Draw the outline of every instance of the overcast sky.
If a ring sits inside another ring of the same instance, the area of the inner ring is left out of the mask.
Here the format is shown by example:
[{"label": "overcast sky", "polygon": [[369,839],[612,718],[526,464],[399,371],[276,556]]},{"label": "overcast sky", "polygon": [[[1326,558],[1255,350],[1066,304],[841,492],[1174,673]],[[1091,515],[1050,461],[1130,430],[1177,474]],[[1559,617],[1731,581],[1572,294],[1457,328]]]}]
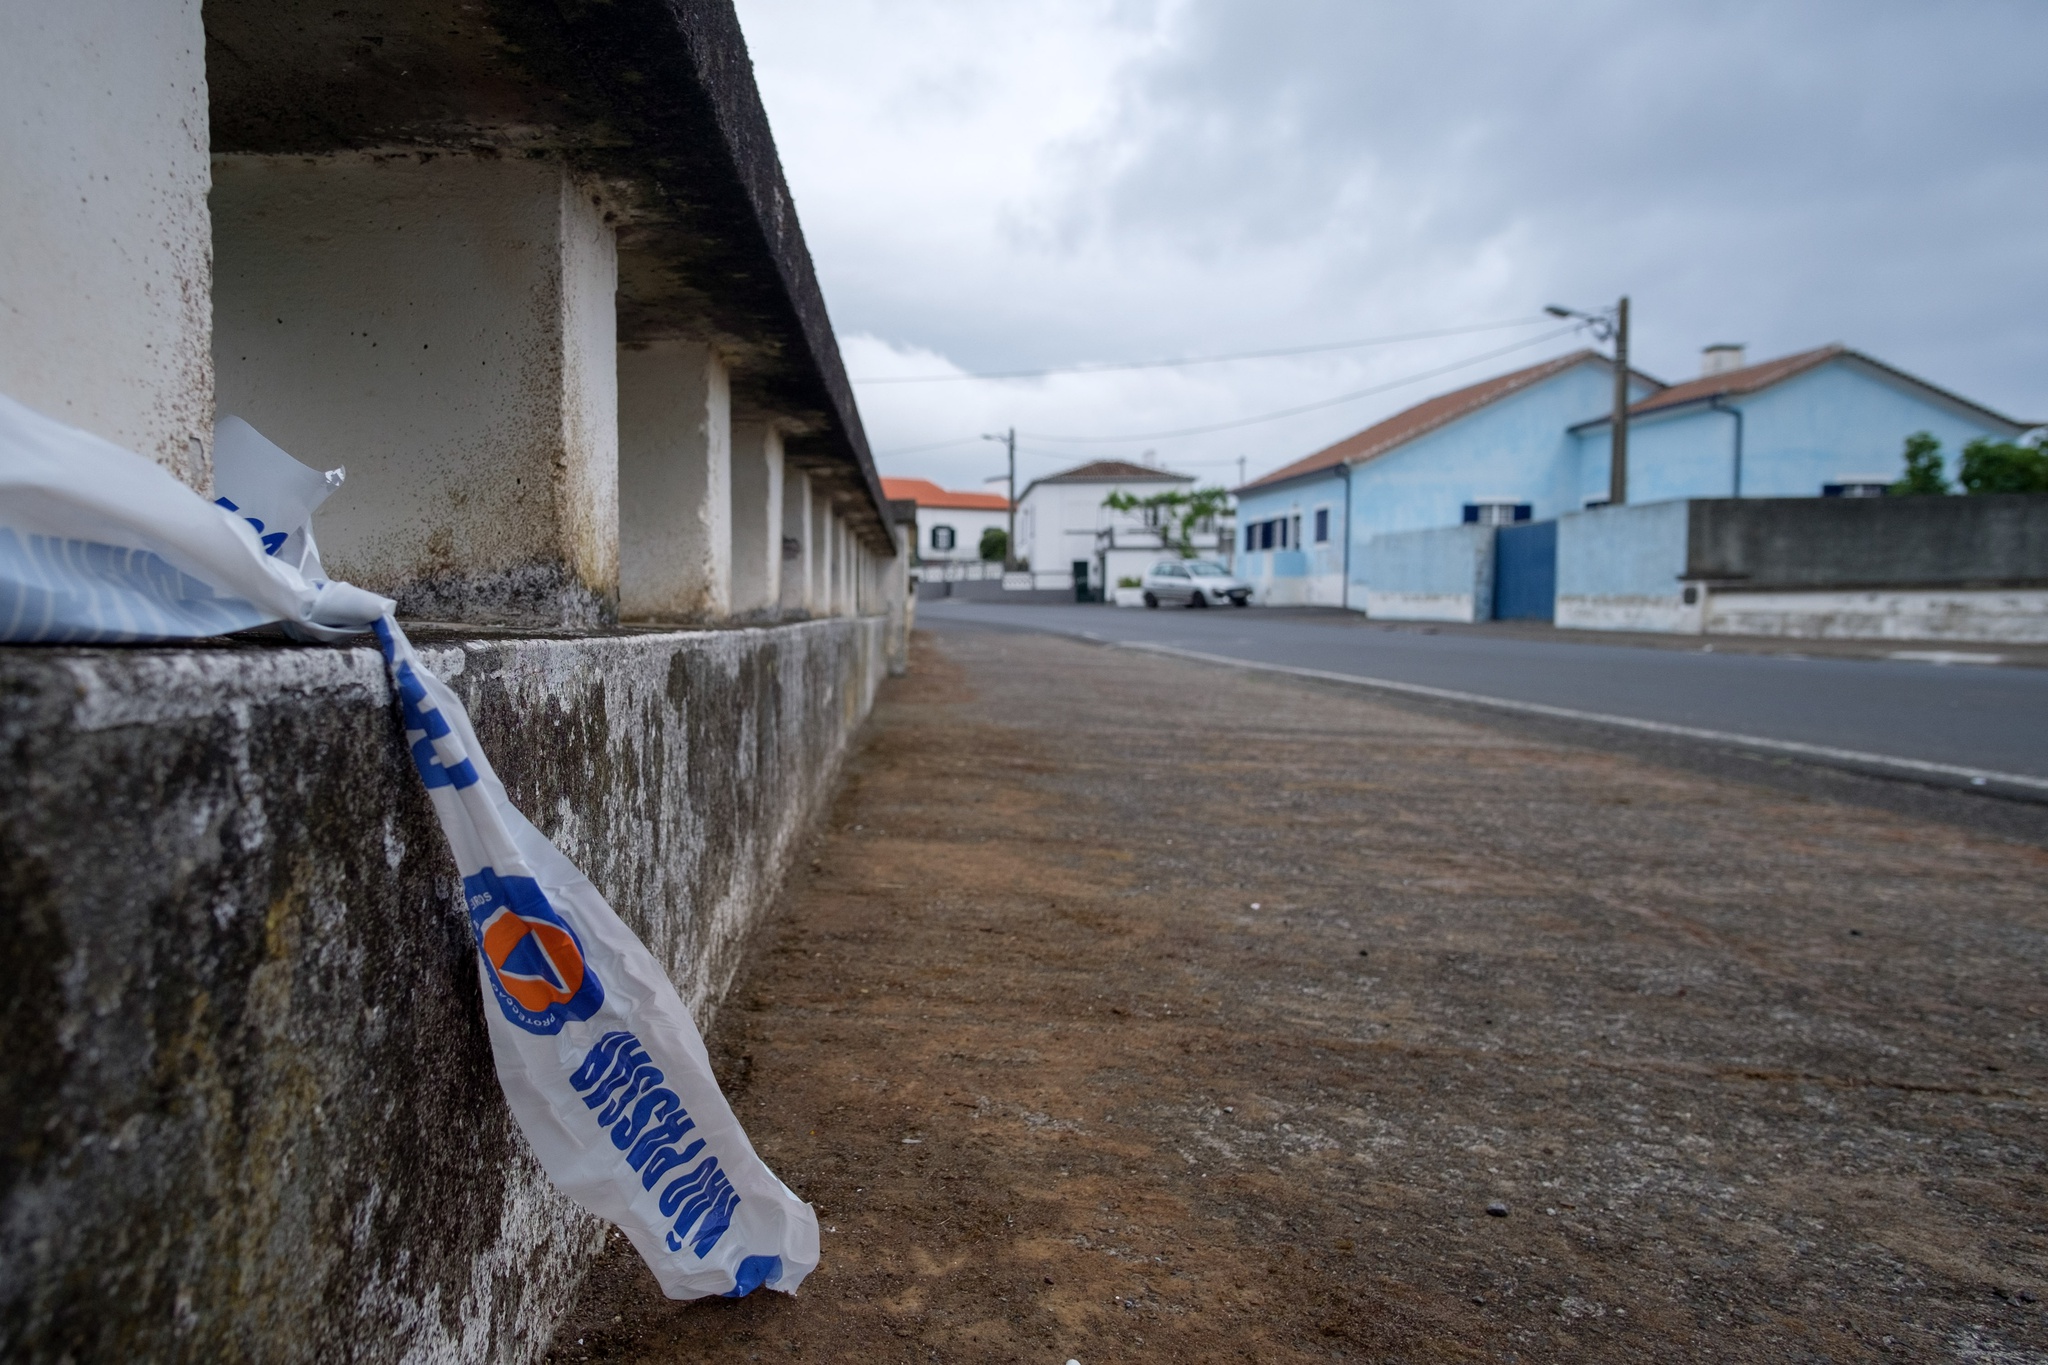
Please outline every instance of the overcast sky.
[{"label": "overcast sky", "polygon": [[[738,0],[764,98],[850,371],[857,379],[1017,370],[1230,353],[1514,322],[1507,328],[1341,351],[1189,368],[924,384],[856,384],[880,468],[973,489],[1002,465],[979,432],[1018,427],[1020,480],[1093,457],[1143,458],[1223,483],[1291,461],[1414,401],[1584,343],[1539,315],[1548,301],[1591,309],[1632,296],[1635,362],[1666,381],[1692,377],[1707,342],[1746,342],[1752,360],[1840,340],[2019,418],[2048,418],[2048,9],[2040,0],[1714,0],[1376,3],[1362,0]],[[1399,386],[1288,418],[1188,436],[1150,434],[1226,423],[1388,385]]]}]

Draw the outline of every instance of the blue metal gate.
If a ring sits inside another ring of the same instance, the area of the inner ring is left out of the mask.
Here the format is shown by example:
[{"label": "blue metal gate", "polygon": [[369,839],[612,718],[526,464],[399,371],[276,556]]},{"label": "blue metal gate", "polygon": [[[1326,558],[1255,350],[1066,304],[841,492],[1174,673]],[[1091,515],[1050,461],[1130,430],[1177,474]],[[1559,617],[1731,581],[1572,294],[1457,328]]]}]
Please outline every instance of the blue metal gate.
[{"label": "blue metal gate", "polygon": [[1548,621],[1554,619],[1556,587],[1556,545],[1557,523],[1552,520],[1497,527],[1495,535],[1494,590],[1493,616],[1497,619],[1531,619]]}]

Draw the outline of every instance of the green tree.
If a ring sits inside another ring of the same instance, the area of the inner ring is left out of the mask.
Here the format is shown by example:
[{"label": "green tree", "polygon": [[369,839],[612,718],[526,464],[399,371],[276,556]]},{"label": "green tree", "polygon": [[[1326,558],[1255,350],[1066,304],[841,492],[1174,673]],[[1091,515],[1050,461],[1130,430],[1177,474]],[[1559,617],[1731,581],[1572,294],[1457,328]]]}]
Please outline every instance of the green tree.
[{"label": "green tree", "polygon": [[2048,437],[2027,445],[1981,437],[1969,442],[1964,448],[1959,475],[1963,487],[1971,494],[2048,492]]},{"label": "green tree", "polygon": [[998,527],[987,527],[982,533],[979,544],[979,556],[982,561],[995,562],[1006,560],[1008,549],[1008,535],[1005,529]]},{"label": "green tree", "polygon": [[1903,478],[1891,485],[1890,492],[1894,495],[1926,495],[1945,494],[1950,491],[1945,476],[1939,441],[1930,432],[1922,431],[1906,437],[1904,451],[1905,473]]},{"label": "green tree", "polygon": [[1192,541],[1197,532],[1211,528],[1218,517],[1229,508],[1229,494],[1225,488],[1212,487],[1190,491],[1175,489],[1140,497],[1121,490],[1111,492],[1102,505],[1116,511],[1141,513],[1146,526],[1159,532],[1163,546],[1173,550],[1184,558],[1194,557],[1196,551]]}]

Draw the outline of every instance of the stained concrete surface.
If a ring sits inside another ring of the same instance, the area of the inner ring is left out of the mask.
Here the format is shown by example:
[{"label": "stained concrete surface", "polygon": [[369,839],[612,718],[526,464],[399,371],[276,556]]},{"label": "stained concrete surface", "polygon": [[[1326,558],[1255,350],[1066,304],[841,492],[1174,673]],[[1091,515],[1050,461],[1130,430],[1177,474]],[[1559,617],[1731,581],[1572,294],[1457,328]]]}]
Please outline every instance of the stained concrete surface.
[{"label": "stained concrete surface", "polygon": [[798,1297],[671,1305],[616,1238],[555,1339],[554,1361],[1628,1360],[2048,1360],[2043,1010],[2048,1008],[2048,820],[2008,835],[1571,744],[1452,714],[1031,634],[961,629],[919,636],[911,677],[889,684],[828,825],[710,1039],[740,1114],[769,1161],[822,1213],[825,1260]]},{"label": "stained concrete surface", "polygon": [[[602,1227],[550,1187],[507,1112],[490,1060],[472,940],[447,845],[408,758],[377,651],[240,643],[157,649],[0,649],[0,1037],[0,1361],[525,1363],[539,1356],[602,1237]],[[884,667],[883,621],[865,617],[747,630],[451,640],[420,630],[421,655],[460,694],[514,802],[580,865],[707,1019],[738,968],[748,932],[819,811]]]}]

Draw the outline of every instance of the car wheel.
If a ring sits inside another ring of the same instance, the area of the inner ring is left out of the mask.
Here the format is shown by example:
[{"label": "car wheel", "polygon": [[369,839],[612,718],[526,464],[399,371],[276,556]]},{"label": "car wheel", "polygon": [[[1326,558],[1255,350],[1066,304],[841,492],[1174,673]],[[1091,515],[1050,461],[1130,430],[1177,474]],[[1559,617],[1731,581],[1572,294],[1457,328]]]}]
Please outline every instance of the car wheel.
[{"label": "car wheel", "polygon": [[1146,608],[1151,609],[1155,609],[1159,606],[1159,602],[1156,596],[1150,590],[1143,593],[1143,603]]},{"label": "car wheel", "polygon": [[1207,608],[1210,604],[1208,598],[1201,589],[1192,589],[1187,605],[1190,608]]}]

